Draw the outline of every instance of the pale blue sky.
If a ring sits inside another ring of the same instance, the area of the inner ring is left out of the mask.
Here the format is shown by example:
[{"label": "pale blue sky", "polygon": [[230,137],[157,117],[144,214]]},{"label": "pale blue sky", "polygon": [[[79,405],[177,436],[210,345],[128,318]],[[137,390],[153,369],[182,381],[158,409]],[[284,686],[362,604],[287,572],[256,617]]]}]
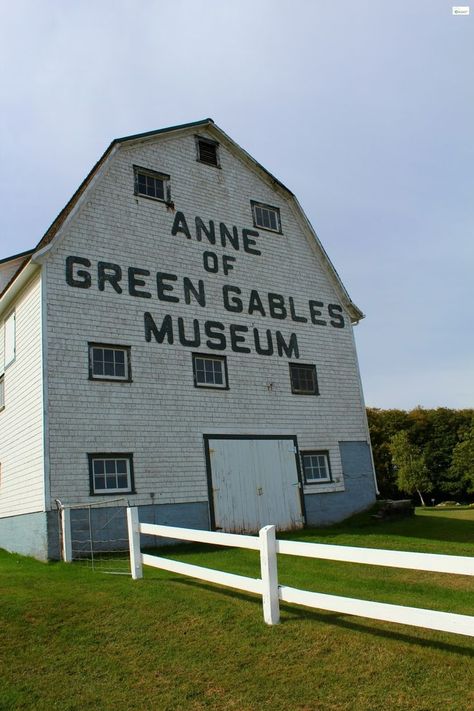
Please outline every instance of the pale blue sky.
[{"label": "pale blue sky", "polygon": [[443,0],[338,0],[334,3],[320,0],[144,0],[67,0],[17,0],[0,2],[0,258],[34,246],[112,138],[209,117],[295,192],[351,295],[368,317],[355,328],[366,403],[377,407],[474,407],[474,329],[473,325],[474,219],[474,5],[470,16],[452,16],[452,4]]}]

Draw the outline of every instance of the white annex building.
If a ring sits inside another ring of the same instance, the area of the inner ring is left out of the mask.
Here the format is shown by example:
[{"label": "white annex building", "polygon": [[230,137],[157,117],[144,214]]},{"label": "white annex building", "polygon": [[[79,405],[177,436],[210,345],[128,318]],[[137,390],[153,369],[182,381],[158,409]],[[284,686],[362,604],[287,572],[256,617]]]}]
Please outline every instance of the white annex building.
[{"label": "white annex building", "polygon": [[250,533],[271,522],[281,529],[332,523],[370,506],[376,498],[376,486],[352,327],[364,316],[350,298],[294,195],[212,122],[207,120],[114,140],[33,251],[0,260],[0,547],[45,559],[58,556],[58,521],[56,500],[93,513],[126,505],[139,506],[141,521]]}]

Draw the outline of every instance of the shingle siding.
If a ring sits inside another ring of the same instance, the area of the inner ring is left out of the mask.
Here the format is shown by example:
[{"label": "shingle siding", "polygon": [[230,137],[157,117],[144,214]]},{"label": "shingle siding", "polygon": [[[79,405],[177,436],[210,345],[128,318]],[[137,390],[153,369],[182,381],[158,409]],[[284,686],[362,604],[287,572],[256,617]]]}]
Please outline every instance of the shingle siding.
[{"label": "shingle siding", "polygon": [[[134,452],[136,495],[129,497],[136,505],[150,503],[150,492],[155,494],[155,503],[206,501],[208,497],[202,435],[226,429],[233,432],[284,432],[297,435],[300,449],[329,449],[334,483],[328,490],[343,489],[343,475],[338,440],[366,440],[367,434],[349,315],[344,313],[345,329],[229,312],[222,305],[222,285],[238,285],[246,299],[253,288],[263,297],[268,291],[294,297],[297,312],[306,315],[309,298],[339,305],[342,299],[312,237],[304,232],[302,220],[282,190],[269,185],[222,144],[219,149],[221,169],[197,162],[193,134],[119,148],[48,259],[48,359],[51,495],[73,503],[90,502],[87,452]],[[227,356],[230,391],[201,390],[193,386],[192,357],[193,351],[211,352],[204,342],[199,348],[186,348],[178,344],[145,342],[143,316],[148,310],[159,325],[164,314],[183,318],[190,334],[193,319],[221,321],[226,327],[235,324],[282,333],[287,342],[292,332],[297,334],[300,362],[316,363],[321,396],[312,398],[291,394],[288,363],[293,358],[215,351]],[[251,199],[280,207],[283,235],[259,230],[257,241],[261,257],[195,239],[194,216],[233,227],[253,229]],[[131,346],[133,383],[88,381],[88,341]],[[97,261],[113,262],[125,269],[130,266],[150,270],[146,288],[153,294],[149,299],[130,296],[126,290],[119,295],[107,284],[103,293],[97,289]],[[134,196],[133,164],[170,174],[173,211],[163,203]],[[73,254],[91,260],[92,287],[88,289],[73,288],[65,282],[65,258]],[[152,279],[156,271],[177,274],[175,292],[181,303],[164,303],[157,298]],[[207,308],[182,301],[181,277],[205,281]],[[207,273],[203,267],[203,251],[235,256],[234,269],[227,275]],[[185,214],[193,239],[171,232],[177,210]]]}]

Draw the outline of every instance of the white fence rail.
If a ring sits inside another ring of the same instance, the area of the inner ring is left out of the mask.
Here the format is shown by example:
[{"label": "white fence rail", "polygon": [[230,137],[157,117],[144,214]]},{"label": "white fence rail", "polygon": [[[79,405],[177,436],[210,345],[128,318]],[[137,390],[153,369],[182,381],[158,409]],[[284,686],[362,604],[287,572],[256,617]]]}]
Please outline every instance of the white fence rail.
[{"label": "white fence rail", "polygon": [[[140,523],[137,508],[128,508],[127,513],[129,532],[131,569],[133,579],[143,577],[143,564],[214,583],[261,595],[265,622],[271,625],[278,624],[280,617],[279,600],[309,607],[470,636],[474,636],[474,617],[458,614],[370,601],[306,591],[278,584],[277,553],[281,554],[434,572],[474,576],[474,558],[469,557],[420,553],[276,540],[275,526],[267,526],[261,529],[258,537]],[[161,537],[255,550],[260,552],[261,579],[257,579],[233,574],[143,553],[140,548],[140,533]]]}]

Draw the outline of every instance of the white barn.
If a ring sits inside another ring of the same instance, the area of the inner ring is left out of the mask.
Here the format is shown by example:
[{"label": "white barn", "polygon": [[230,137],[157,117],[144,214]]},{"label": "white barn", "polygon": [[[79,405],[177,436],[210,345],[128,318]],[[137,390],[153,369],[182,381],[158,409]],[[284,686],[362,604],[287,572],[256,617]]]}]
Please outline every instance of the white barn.
[{"label": "white barn", "polygon": [[0,547],[46,559],[58,556],[57,501],[80,508],[99,502],[110,508],[127,502],[140,508],[141,520],[249,533],[270,522],[283,529],[332,523],[370,506],[376,498],[376,485],[352,326],[364,316],[351,299],[294,195],[208,118],[206,120],[114,140],[33,251],[0,260]]}]

